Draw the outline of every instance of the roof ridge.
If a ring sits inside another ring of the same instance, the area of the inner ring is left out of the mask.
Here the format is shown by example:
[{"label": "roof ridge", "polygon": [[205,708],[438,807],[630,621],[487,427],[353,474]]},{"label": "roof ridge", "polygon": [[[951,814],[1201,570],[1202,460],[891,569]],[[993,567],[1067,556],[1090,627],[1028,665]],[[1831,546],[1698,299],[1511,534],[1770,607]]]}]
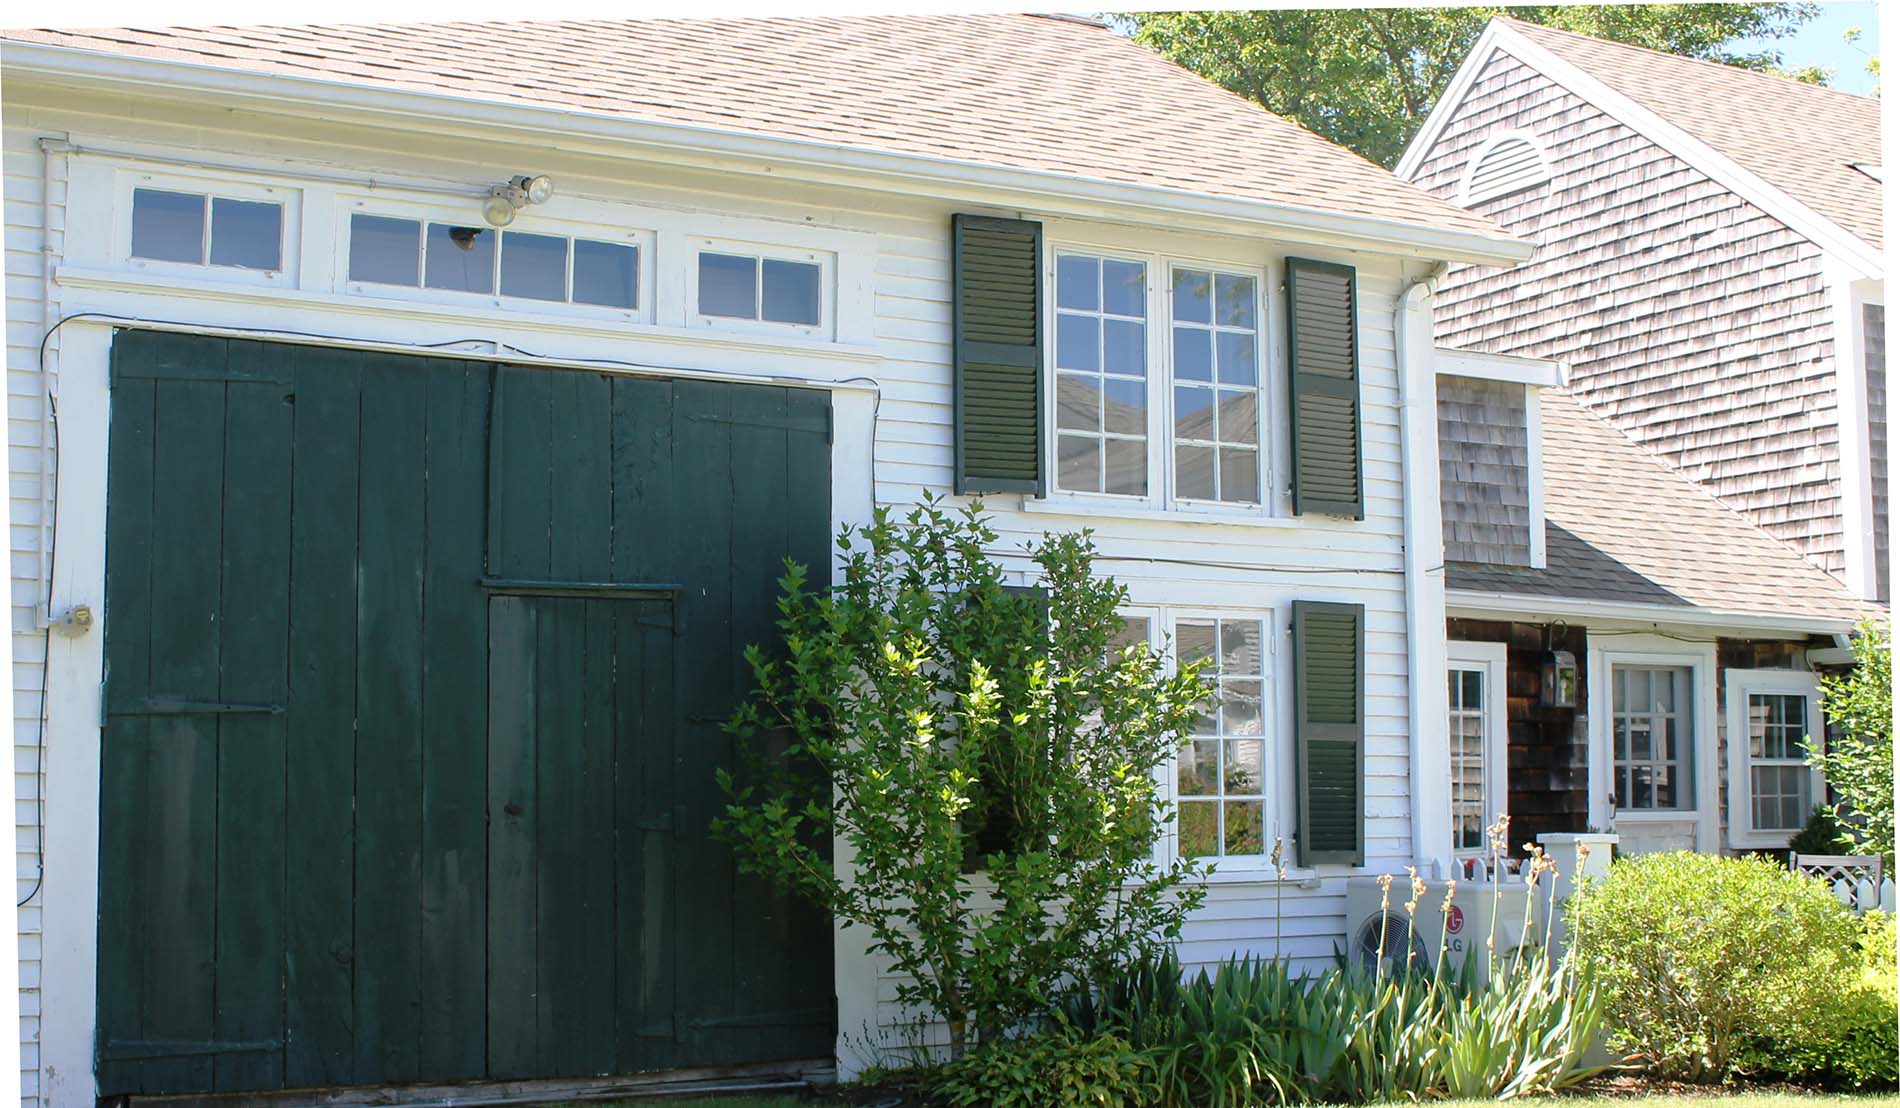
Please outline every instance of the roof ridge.
[{"label": "roof ridge", "polygon": [[1568,389],[1561,386],[1548,390],[1571,402],[1579,413],[1598,427],[1633,447],[1637,455],[1661,470],[1690,493],[1716,506],[1719,510],[1768,542],[1804,569],[1823,578],[1846,598],[1858,604],[1869,603],[1856,595],[1832,574],[1813,563],[1790,543],[1773,535],[1744,513],[1691,478],[1661,455],[1592,409]]},{"label": "roof ridge", "polygon": [[1802,81],[1781,74],[1752,69],[1715,60],[1676,53],[1504,15],[1493,16],[1495,21],[1517,28],[1530,28],[1534,34],[1543,33],[1658,57],[1681,63],[1692,63],[1718,71],[1727,76],[1741,75],[1776,84],[1780,88],[1824,93],[1853,100],[1864,106],[1878,108],[1882,101],[1877,97],[1865,96],[1827,85]]}]

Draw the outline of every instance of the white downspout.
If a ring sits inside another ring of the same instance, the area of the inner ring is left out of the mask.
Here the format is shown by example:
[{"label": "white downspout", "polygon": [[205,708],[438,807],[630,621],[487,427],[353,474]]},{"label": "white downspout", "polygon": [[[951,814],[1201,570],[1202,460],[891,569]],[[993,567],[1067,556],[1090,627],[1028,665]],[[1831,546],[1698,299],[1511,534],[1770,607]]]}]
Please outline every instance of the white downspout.
[{"label": "white downspout", "polygon": [[1409,771],[1414,858],[1423,872],[1450,876],[1452,866],[1446,668],[1446,622],[1434,352],[1430,298],[1448,267],[1441,263],[1428,276],[1410,283],[1399,296],[1393,313],[1400,409],[1404,502],[1403,538],[1409,692]]}]

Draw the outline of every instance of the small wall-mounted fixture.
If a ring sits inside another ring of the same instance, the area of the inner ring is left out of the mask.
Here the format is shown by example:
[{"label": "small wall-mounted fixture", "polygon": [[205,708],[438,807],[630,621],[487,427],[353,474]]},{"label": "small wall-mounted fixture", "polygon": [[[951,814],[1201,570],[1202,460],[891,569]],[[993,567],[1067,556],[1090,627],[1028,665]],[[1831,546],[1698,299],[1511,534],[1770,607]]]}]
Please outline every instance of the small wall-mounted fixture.
[{"label": "small wall-mounted fixture", "polygon": [[545,203],[552,195],[553,187],[551,179],[547,175],[521,176],[512,177],[507,183],[493,187],[482,208],[484,219],[493,227],[504,227],[513,221],[516,211],[528,205]]},{"label": "small wall-mounted fixture", "polygon": [[1574,654],[1564,650],[1552,650],[1547,653],[1542,669],[1540,699],[1542,706],[1554,708],[1575,708],[1577,704],[1578,682],[1578,670]]}]

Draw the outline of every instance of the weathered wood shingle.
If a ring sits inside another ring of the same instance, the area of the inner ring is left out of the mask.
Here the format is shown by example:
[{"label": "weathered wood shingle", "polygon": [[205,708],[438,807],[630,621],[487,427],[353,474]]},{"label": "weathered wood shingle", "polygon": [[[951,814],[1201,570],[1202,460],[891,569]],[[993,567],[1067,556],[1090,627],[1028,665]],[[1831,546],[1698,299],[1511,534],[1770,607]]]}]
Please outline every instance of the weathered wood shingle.
[{"label": "weathered wood shingle", "polygon": [[1438,415],[1444,555],[1447,561],[1521,567],[1530,565],[1529,459],[1526,435],[1526,403],[1524,386],[1494,381],[1444,376],[1438,379]]}]

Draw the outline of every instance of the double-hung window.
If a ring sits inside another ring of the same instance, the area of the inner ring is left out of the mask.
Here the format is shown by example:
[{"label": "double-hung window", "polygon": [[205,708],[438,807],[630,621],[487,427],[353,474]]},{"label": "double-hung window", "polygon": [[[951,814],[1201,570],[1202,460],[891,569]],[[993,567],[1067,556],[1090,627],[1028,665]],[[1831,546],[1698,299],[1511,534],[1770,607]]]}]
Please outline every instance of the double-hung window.
[{"label": "double-hung window", "polygon": [[1727,808],[1730,842],[1738,848],[1784,848],[1792,835],[1803,827],[1814,805],[1823,800],[1821,778],[1807,763],[1802,745],[1811,737],[1818,741],[1822,734],[1817,680],[1812,673],[1789,670],[1731,670],[1725,675],[1729,796]]},{"label": "double-hung window", "polygon": [[1262,431],[1264,352],[1259,276],[1186,263],[1057,249],[1054,268],[1054,484],[1058,493],[1120,497],[1154,506],[1259,511],[1267,483]]}]

